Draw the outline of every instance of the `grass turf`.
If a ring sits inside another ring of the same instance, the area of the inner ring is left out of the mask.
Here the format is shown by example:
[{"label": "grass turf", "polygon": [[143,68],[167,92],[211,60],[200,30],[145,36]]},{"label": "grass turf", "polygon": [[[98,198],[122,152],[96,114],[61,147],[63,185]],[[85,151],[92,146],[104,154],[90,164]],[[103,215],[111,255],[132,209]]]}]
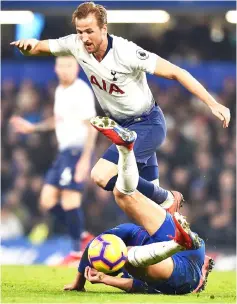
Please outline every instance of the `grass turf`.
[{"label": "grass turf", "polygon": [[131,294],[127,294],[117,289],[98,284],[94,285],[87,283],[86,288],[87,292],[80,293],[75,291],[71,292],[62,291],[63,285],[72,282],[77,269],[41,266],[2,266],[2,303],[91,303],[154,303],[236,303],[236,279],[235,272],[219,272],[213,271],[210,275],[207,287],[205,291],[199,294],[190,294],[182,296],[151,295]]}]

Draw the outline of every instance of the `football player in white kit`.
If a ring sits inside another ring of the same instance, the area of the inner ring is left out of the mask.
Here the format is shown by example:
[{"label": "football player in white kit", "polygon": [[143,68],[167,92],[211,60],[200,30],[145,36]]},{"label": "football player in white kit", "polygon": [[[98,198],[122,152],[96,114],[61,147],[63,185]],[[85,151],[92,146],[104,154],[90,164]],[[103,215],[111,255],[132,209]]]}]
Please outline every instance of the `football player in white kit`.
[{"label": "football player in white kit", "polygon": [[96,115],[94,95],[90,87],[82,80],[78,78],[79,67],[77,62],[73,56],[66,56],[56,58],[55,69],[59,82],[55,92],[54,115],[51,117],[37,124],[33,124],[18,116],[11,117],[11,123],[16,131],[25,134],[29,134],[33,132],[41,132],[55,129],[58,143],[59,152],[55,161],[47,173],[45,179],[44,185],[41,192],[40,205],[43,210],[47,211],[64,220],[68,228],[69,234],[72,240],[73,250],[69,256],[64,259],[63,264],[68,264],[73,261],[78,259],[81,242],[89,241],[89,233],[84,232],[84,217],[80,206],[85,183],[91,167],[91,159],[94,149],[94,145],[97,132],[90,125],[89,120]]},{"label": "football player in white kit", "polygon": [[[86,2],[79,5],[72,15],[72,20],[77,33],[62,38],[39,41],[35,39],[25,39],[12,42],[24,55],[73,55],[85,71],[97,98],[106,115],[109,119],[99,119],[93,122],[94,127],[111,128],[120,123],[120,133],[124,127],[136,132],[137,138],[134,149],[140,176],[137,189],[143,194],[165,208],[171,213],[177,211],[181,205],[182,195],[175,191],[170,192],[158,186],[158,165],[155,153],[166,137],[166,127],[164,115],[154,99],[147,83],[146,72],[158,76],[177,81],[207,105],[214,115],[222,121],[224,128],[228,127],[230,119],[230,110],[217,102],[205,89],[200,83],[185,70],[123,38],[108,34],[107,27],[107,12],[103,6],[90,2]],[[107,190],[113,191],[117,178],[118,152],[115,145],[112,145],[92,169],[91,178],[100,186]]]}]

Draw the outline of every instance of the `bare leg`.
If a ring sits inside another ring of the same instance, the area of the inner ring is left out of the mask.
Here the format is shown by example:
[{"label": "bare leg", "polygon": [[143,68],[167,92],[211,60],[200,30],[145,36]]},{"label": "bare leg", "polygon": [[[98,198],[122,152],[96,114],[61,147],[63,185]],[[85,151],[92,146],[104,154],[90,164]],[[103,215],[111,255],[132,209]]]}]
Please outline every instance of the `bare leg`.
[{"label": "bare leg", "polygon": [[114,193],[115,199],[120,208],[131,218],[135,220],[139,225],[143,226],[150,235],[153,235],[160,227],[163,223],[165,219],[166,215],[166,211],[161,207],[147,198],[137,191],[131,195],[127,195],[120,192],[115,188]]},{"label": "bare leg", "polygon": [[82,193],[81,193],[77,191],[66,189],[65,189],[61,191],[61,203],[63,210],[67,211],[75,208],[79,208],[81,204],[82,197]]},{"label": "bare leg", "polygon": [[113,177],[117,175],[117,165],[105,159],[101,158],[100,158],[93,168],[91,172],[91,177],[94,182],[99,186],[103,188],[107,185],[108,181]]},{"label": "bare leg", "polygon": [[41,191],[40,202],[40,207],[44,212],[47,211],[55,206],[58,202],[60,194],[60,190],[56,187],[49,184],[45,184],[42,189]]},{"label": "bare leg", "polygon": [[150,281],[151,282],[159,280],[165,280],[169,279],[173,272],[174,267],[174,263],[172,258],[170,257],[156,264],[148,266],[149,267],[134,267],[132,264],[128,263],[125,264],[125,267],[130,274],[135,278],[146,281],[146,282]]}]

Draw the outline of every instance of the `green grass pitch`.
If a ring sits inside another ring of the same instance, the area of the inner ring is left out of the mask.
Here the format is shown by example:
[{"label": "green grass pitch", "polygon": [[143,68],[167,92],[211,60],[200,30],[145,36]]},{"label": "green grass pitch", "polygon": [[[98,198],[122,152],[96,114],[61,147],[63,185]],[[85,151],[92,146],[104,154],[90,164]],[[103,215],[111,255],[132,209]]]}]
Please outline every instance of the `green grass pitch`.
[{"label": "green grass pitch", "polygon": [[64,285],[72,281],[77,270],[69,268],[50,267],[44,266],[2,266],[2,303],[91,303],[145,303],[232,303],[236,303],[236,277],[235,272],[221,272],[213,271],[210,275],[208,285],[205,291],[199,294],[192,294],[181,296],[147,295],[127,294],[117,289],[98,284],[94,285],[87,283],[86,288],[87,292],[80,293],[75,291],[71,292],[66,292],[62,290]]}]

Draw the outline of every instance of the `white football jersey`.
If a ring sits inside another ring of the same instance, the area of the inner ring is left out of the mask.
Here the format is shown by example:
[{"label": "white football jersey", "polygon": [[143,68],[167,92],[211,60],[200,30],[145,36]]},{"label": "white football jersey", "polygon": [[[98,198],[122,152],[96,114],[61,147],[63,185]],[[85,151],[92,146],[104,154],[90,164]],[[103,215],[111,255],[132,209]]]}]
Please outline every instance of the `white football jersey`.
[{"label": "white football jersey", "polygon": [[82,149],[87,139],[88,129],[86,125],[82,122],[96,116],[94,96],[93,92],[87,84],[82,79],[77,79],[70,87],[65,88],[60,85],[56,88],[55,95],[54,111],[55,119],[55,127],[56,135],[58,142],[60,151],[69,148],[77,147]]},{"label": "white football jersey", "polygon": [[154,100],[146,79],[146,72],[150,73],[154,73],[158,56],[141,48],[134,43],[123,38],[112,35],[107,38],[112,42],[112,46],[101,62],[98,62],[93,55],[88,53],[84,47],[83,43],[76,33],[71,35],[57,39],[49,39],[50,52],[56,56],[69,54],[74,56],[85,72],[91,84],[97,98],[106,115],[114,118],[119,121],[139,116],[144,113],[149,112],[154,103]]}]

